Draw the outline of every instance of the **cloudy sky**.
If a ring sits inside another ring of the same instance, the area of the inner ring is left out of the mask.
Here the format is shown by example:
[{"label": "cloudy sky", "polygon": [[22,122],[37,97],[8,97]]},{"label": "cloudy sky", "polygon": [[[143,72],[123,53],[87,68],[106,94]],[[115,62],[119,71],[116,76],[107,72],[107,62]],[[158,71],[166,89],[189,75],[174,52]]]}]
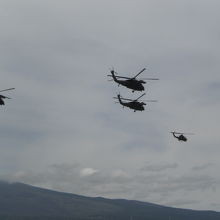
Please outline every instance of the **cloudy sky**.
[{"label": "cloudy sky", "polygon": [[[25,183],[56,190],[89,196],[101,196],[109,198],[122,198],[139,200],[183,208],[220,210],[220,175],[219,170],[220,140],[219,136],[220,120],[219,114],[220,108],[219,96],[220,92],[220,30],[219,26],[220,12],[220,4],[219,0],[91,0],[0,0],[0,26],[1,30],[0,41],[0,59],[1,89],[15,87],[17,90],[1,93],[11,97],[0,110],[0,179]],[[132,76],[146,66],[147,70],[140,77],[159,77],[159,81],[146,83],[147,99],[157,99],[159,103],[150,103],[144,112],[134,112],[128,109],[124,109],[111,98],[119,92],[125,97],[135,98],[142,93],[134,93],[107,80],[107,75],[113,66],[121,75]],[[196,133],[185,143],[179,143],[169,132],[173,130]]]}]

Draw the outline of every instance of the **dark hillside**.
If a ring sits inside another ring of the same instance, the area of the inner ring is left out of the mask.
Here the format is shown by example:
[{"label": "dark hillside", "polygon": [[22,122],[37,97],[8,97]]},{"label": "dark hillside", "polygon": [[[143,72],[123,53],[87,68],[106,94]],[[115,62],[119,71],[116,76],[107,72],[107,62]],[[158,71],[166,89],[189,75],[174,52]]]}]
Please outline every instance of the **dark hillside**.
[{"label": "dark hillside", "polygon": [[98,197],[94,198],[76,195],[75,194],[63,193],[31,186],[26,184],[16,183],[11,184],[4,182],[0,182],[0,219],[12,220],[19,219],[25,219],[29,220],[32,219],[39,220],[37,219],[45,220],[43,219],[75,220],[104,219],[119,220],[131,219],[131,215],[134,220],[160,220],[169,219],[169,215],[172,220],[220,220],[220,212],[204,211],[196,211],[183,209],[171,208],[145,202],[133,201],[118,199],[107,199]]}]

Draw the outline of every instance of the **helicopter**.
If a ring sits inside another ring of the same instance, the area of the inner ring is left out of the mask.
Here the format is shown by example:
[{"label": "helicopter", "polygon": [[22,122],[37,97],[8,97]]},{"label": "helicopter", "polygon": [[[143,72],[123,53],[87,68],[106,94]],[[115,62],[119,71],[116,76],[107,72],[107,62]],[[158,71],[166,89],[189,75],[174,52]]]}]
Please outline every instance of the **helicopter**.
[{"label": "helicopter", "polygon": [[[112,77],[115,82],[119,84],[117,85],[122,85],[130,89],[132,89],[132,92],[137,91],[144,91],[145,89],[143,85],[144,84],[146,84],[146,81],[142,80],[137,80],[136,77],[142,73],[142,72],[146,70],[146,68],[144,68],[133,77],[127,77],[115,75],[116,72],[113,69],[109,72],[111,72],[111,75],[106,75]],[[154,78],[145,78],[145,80],[158,80],[160,79]],[[124,80],[119,80],[121,79],[126,79]]]},{"label": "helicopter", "polygon": [[[10,99],[11,99],[11,98],[1,95],[0,96],[0,105],[5,105],[5,103],[3,99],[7,99],[5,98]],[[1,92],[2,92],[15,89],[16,88],[8,88],[10,89],[5,89],[0,91]]]},{"label": "helicopter", "polygon": [[[119,103],[124,107],[122,108],[127,107],[135,110],[134,111],[134,112],[139,111],[143,111],[145,109],[144,106],[145,105],[147,104],[143,102],[141,102],[137,101],[147,93],[145,93],[143,94],[136,99],[132,100],[133,99],[122,98],[119,93],[117,96],[118,97],[113,97],[114,99],[118,99],[118,101],[120,101],[115,103]],[[147,102],[155,102],[158,100],[147,100]],[[125,100],[130,102],[124,102],[121,100]]]},{"label": "helicopter", "polygon": [[[171,132],[175,138],[176,138],[180,141],[186,142],[187,140],[187,138],[182,134],[189,135],[193,135],[193,133],[181,133],[177,132],[173,131],[175,132]],[[177,134],[179,135],[174,135]]]}]

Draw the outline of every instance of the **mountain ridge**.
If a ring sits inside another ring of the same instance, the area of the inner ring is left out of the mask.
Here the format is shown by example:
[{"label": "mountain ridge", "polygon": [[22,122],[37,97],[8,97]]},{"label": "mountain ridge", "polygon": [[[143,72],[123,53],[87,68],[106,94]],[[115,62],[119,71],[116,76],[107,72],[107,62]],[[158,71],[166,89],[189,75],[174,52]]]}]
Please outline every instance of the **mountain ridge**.
[{"label": "mountain ridge", "polygon": [[135,220],[162,220],[171,218],[173,220],[220,220],[220,212],[212,211],[208,210],[200,211],[188,209],[173,208],[156,204],[134,200],[118,199],[109,199],[102,197],[89,197],[63,192],[59,192],[52,190],[29,185],[22,183],[9,183],[5,181],[0,181],[0,219],[6,219],[10,220],[19,219],[60,219],[62,220],[67,219],[72,220],[79,219],[77,220],[106,219],[121,219],[119,220],[130,219],[130,215]]}]

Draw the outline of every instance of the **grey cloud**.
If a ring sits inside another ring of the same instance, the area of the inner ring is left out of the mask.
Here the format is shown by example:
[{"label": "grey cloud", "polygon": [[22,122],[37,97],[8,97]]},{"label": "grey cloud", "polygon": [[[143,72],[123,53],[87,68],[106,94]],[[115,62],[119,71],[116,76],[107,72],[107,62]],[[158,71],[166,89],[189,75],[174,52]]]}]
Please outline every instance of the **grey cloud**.
[{"label": "grey cloud", "polygon": [[98,194],[108,196],[115,196],[119,193],[125,195],[128,191],[129,185],[127,188],[124,184],[128,181],[133,180],[127,176],[123,175],[116,175],[112,173],[96,172],[92,175],[82,176],[81,174],[81,170],[84,169],[82,166],[77,163],[75,164],[55,164],[50,166],[45,172],[35,173],[31,170],[27,171],[19,171],[11,175],[1,175],[1,179],[5,179],[9,181],[22,182],[31,184],[62,191],[68,191],[73,193],[84,194],[94,196]]},{"label": "grey cloud", "polygon": [[166,203],[167,206],[178,207],[182,207],[186,205],[191,205],[200,203],[200,201],[196,200],[178,199],[180,200],[176,200],[169,202]]},{"label": "grey cloud", "polygon": [[215,207],[216,210],[219,210],[220,206],[220,204],[218,203],[212,203],[212,206]]},{"label": "grey cloud", "polygon": [[140,170],[143,171],[155,172],[159,172],[171,169],[174,169],[178,168],[178,164],[176,163],[172,163],[174,164],[153,164],[147,165],[141,168]]},{"label": "grey cloud", "polygon": [[211,163],[206,163],[208,164],[203,164],[199,166],[196,166],[192,167],[192,170],[197,171],[202,171],[211,167],[215,164]]},{"label": "grey cloud", "polygon": [[183,176],[175,178],[173,178],[171,182],[169,181],[162,183],[158,189],[160,191],[168,190],[169,191],[187,191],[185,192],[195,191],[200,190],[198,191],[209,190],[214,190],[219,186],[220,182],[219,180],[213,177],[204,175],[198,175],[194,176],[188,175],[190,176]]}]

